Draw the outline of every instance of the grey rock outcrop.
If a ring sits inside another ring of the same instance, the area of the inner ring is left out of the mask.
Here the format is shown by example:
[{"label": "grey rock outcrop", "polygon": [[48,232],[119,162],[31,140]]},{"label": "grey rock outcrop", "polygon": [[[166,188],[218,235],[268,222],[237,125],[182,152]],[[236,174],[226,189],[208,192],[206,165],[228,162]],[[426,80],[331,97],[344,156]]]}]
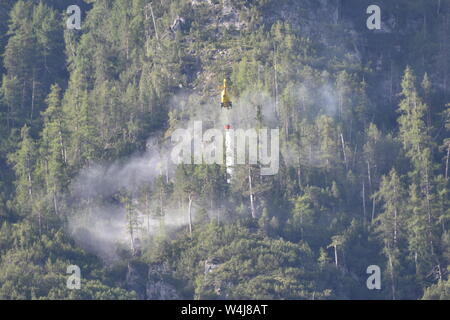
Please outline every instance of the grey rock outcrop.
[{"label": "grey rock outcrop", "polygon": [[154,264],[149,266],[148,275],[148,279],[146,287],[146,294],[147,300],[178,300],[182,298],[177,291],[174,285],[167,282],[167,279],[170,274],[169,268],[164,264]]}]

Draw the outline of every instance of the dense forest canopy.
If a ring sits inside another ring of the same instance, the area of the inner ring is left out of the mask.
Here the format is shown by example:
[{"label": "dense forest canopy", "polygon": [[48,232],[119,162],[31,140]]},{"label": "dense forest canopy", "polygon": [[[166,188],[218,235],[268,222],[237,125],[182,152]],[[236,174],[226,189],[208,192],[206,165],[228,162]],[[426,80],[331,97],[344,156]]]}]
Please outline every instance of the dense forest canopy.
[{"label": "dense forest canopy", "polygon": [[[450,299],[450,171],[450,0],[169,0],[97,0],[93,1],[4,0],[0,1],[0,299]],[[202,121],[204,129],[221,128],[230,121],[235,128],[279,128],[279,172],[262,176],[260,164],[235,165],[231,174],[226,164],[175,164],[170,160],[173,134],[177,129],[191,127],[194,121]],[[367,289],[367,267],[375,265],[381,267],[381,290]],[[369,30],[366,24],[370,4],[381,7],[381,30]],[[233,107],[230,112],[220,109],[220,84],[228,78]],[[67,288],[67,266],[79,266],[82,277],[80,290]],[[81,8],[81,29],[67,28],[67,8],[73,4]]]}]

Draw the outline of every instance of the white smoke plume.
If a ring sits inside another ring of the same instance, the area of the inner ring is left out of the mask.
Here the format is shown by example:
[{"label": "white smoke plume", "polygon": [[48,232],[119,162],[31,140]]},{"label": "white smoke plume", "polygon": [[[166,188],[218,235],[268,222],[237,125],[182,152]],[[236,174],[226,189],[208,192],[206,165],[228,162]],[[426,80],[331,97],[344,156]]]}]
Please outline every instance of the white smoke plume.
[{"label": "white smoke plume", "polygon": [[[115,196],[120,190],[125,190],[131,194],[136,193],[143,184],[152,184],[156,177],[162,176],[169,181],[173,175],[175,168],[170,159],[170,154],[173,146],[169,139],[163,139],[161,134],[148,140],[146,152],[110,163],[97,163],[83,169],[71,185],[71,193],[75,208],[69,220],[69,228],[75,240],[83,247],[108,261],[114,260],[117,246],[130,243],[130,236],[127,232],[127,224],[123,205]],[[174,96],[169,103],[171,110],[176,113],[176,128],[192,128],[194,121],[202,121],[204,125],[203,130],[213,127],[222,130],[224,125],[229,124],[236,129],[244,129],[253,128],[258,125],[257,113],[259,108],[262,117],[263,125],[269,128],[278,128],[279,118],[276,108],[275,98],[268,93],[255,90],[247,90],[241,94],[239,98],[233,98],[233,109],[227,110],[220,108],[220,101],[216,99],[202,103],[199,95],[184,93]],[[298,94],[308,95],[316,103],[321,103],[326,113],[334,113],[336,104],[332,87],[325,87],[315,93],[306,86],[302,85],[295,89]],[[164,224],[167,229],[176,228],[187,225],[186,208],[180,209],[178,203],[168,205],[164,219]],[[151,218],[141,215],[142,236],[156,234],[161,227],[161,219]],[[284,155],[286,162],[295,162],[294,157],[288,152],[290,148],[284,148]],[[209,211],[210,217],[214,219],[219,216],[220,209],[214,208]]]}]

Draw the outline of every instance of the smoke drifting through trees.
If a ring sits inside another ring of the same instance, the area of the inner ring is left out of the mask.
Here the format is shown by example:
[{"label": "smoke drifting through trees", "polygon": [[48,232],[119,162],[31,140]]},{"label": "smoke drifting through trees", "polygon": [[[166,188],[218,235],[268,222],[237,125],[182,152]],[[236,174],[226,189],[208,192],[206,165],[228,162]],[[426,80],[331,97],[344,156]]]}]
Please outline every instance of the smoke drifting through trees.
[{"label": "smoke drifting through trees", "polygon": [[[275,107],[275,99],[269,93],[249,89],[236,98],[234,107],[227,115],[218,108],[213,97],[210,102],[199,105],[192,103],[198,99],[195,93],[185,93],[174,96],[168,104],[174,117],[174,125],[164,134],[155,135],[147,141],[146,152],[107,164],[96,163],[82,169],[71,185],[71,201],[73,205],[69,221],[69,228],[75,239],[85,248],[109,260],[117,258],[115,253],[118,246],[135,241],[130,236],[125,205],[118,199],[120,192],[126,192],[136,208],[137,220],[139,227],[133,237],[142,238],[166,232],[168,236],[171,230],[190,225],[189,218],[190,209],[194,220],[198,211],[195,206],[191,209],[193,198],[188,197],[185,204],[175,199],[167,199],[163,205],[155,194],[155,181],[158,177],[167,183],[173,179],[176,168],[169,157],[174,145],[167,135],[180,128],[192,128],[194,120],[201,120],[221,130],[226,123],[231,123],[233,128],[246,129],[264,126],[275,128],[283,115],[277,114]],[[329,83],[314,92],[308,88],[308,84],[300,84],[290,92],[298,100],[304,100],[322,107],[317,111],[337,118],[337,98],[336,90]],[[308,154],[307,159],[301,160],[301,165],[318,166],[323,165],[319,146],[315,145],[299,152]],[[281,141],[281,156],[287,165],[293,165],[299,161],[293,155],[293,150]],[[224,198],[208,210],[209,218],[220,220],[219,216],[229,201]],[[256,217],[253,193],[248,201],[252,216]],[[142,196],[142,192],[148,185],[148,195]],[[211,199],[205,202],[212,203]],[[222,222],[227,221],[222,217]]]},{"label": "smoke drifting through trees", "polygon": [[[184,298],[291,299],[448,298],[448,268],[450,261],[448,146],[448,43],[449,1],[413,0],[399,4],[391,0],[378,0],[382,13],[381,30],[367,30],[367,0],[249,1],[152,1],[153,21],[147,0],[97,0],[82,9],[82,30],[65,30],[67,1],[21,1],[1,0],[0,42],[2,81],[0,92],[0,179],[0,299],[106,298],[130,297],[135,289],[140,298],[155,297],[130,284],[139,265],[144,272],[137,282],[156,288],[147,269],[166,270],[161,278],[174,284],[172,289]],[[192,127],[195,121],[202,121],[204,130],[229,124],[234,128],[279,128],[281,152],[279,175],[262,177],[258,165],[236,166],[228,182],[222,166],[189,165],[171,166],[167,158],[174,129]],[[81,265],[86,279],[80,292],[68,292],[64,286],[66,265]],[[221,115],[218,86],[228,77],[234,108],[227,116]],[[384,290],[366,290],[367,265],[380,265]],[[78,242],[110,263],[118,247],[120,260],[105,268],[98,259],[73,243],[69,228]]]}]

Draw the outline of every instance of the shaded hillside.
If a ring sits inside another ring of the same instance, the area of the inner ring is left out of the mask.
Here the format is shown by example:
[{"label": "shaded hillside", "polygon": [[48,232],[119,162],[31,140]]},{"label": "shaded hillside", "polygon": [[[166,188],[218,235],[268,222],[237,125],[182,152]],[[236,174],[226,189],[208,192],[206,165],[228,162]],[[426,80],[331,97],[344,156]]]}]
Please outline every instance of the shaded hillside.
[{"label": "shaded hillside", "polygon": [[[82,30],[67,30],[66,1],[7,1],[1,3],[0,48],[2,55],[0,102],[0,299],[7,299],[360,299],[448,299],[450,248],[449,163],[450,151],[449,42],[450,0],[385,0],[381,1],[341,0],[233,0],[113,1],[100,0],[79,2],[82,10]],[[202,121],[204,130],[232,123],[233,128],[278,128],[280,132],[279,172],[271,176],[261,175],[261,165],[236,165],[230,178],[225,165],[176,165],[171,159],[175,130],[191,127],[195,121]],[[81,291],[66,289],[66,267],[78,264],[83,276]],[[367,290],[367,268],[371,264],[381,266],[382,290]],[[382,11],[382,30],[367,30],[368,5],[378,4]],[[229,80],[233,109],[227,113],[220,109],[220,86],[225,77]]]}]

